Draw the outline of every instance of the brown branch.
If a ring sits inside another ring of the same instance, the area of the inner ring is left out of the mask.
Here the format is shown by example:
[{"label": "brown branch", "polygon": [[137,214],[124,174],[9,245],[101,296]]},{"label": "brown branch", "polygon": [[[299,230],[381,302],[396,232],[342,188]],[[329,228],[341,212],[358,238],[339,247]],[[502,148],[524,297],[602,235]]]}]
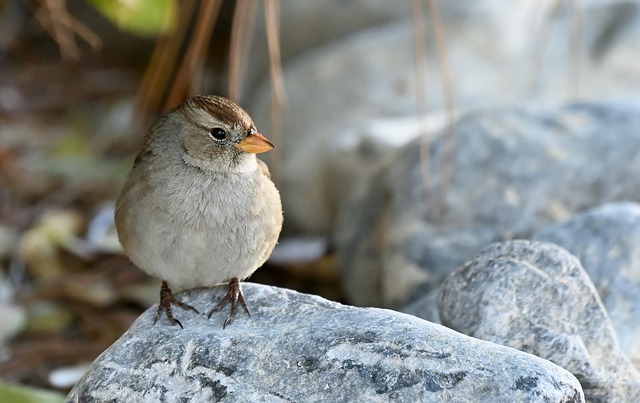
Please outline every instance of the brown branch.
[{"label": "brown branch", "polygon": [[174,81],[172,76],[179,64],[182,45],[186,40],[191,20],[198,4],[196,0],[184,0],[180,2],[179,17],[175,30],[158,38],[150,61],[144,74],[137,98],[134,117],[137,125],[141,124],[149,114],[154,114],[158,112],[165,100],[165,96]]},{"label": "brown branch", "polygon": [[243,1],[238,1],[234,11],[233,22],[230,41],[229,62],[228,87],[228,97],[238,103],[241,93],[242,79],[245,73],[245,68],[248,58],[247,56],[249,51],[257,8],[257,3],[253,0],[247,0]]},{"label": "brown branch", "polygon": [[[40,18],[36,17],[58,45],[60,50],[61,56],[66,60],[78,60],[80,55],[72,33],[63,22],[65,11],[65,0],[43,0],[41,7],[38,12],[42,17]],[[45,12],[48,19],[43,16]]]},{"label": "brown branch", "polygon": [[[534,49],[532,68],[530,76],[531,76],[531,84],[530,86],[532,90],[538,86],[540,79],[544,55],[545,51],[547,48],[550,37],[551,30],[554,22],[558,14],[560,6],[562,0],[554,0],[553,4],[549,10],[543,18],[542,25],[540,29],[540,37]],[[544,7],[543,3],[541,2],[541,7]]]},{"label": "brown branch", "polygon": [[416,77],[416,95],[417,111],[419,119],[420,157],[421,176],[424,195],[424,203],[425,213],[428,213],[430,202],[430,186],[431,182],[430,161],[430,141],[427,123],[427,108],[426,104],[427,84],[426,69],[427,71],[426,40],[426,31],[424,19],[424,13],[422,5],[422,0],[412,0],[412,21],[414,32],[414,45]]},{"label": "brown branch", "polygon": [[452,171],[455,130],[455,120],[454,113],[455,105],[453,89],[453,83],[445,43],[445,35],[440,16],[436,0],[427,0],[429,11],[433,21],[433,29],[436,41],[440,71],[443,81],[443,95],[445,103],[447,122],[447,127],[443,143],[443,147],[439,182],[438,203],[436,211],[436,218],[438,221],[442,220],[445,212],[448,189],[451,179]]},{"label": "brown branch", "polygon": [[583,24],[582,13],[582,6],[580,0],[571,0],[571,7],[572,11],[571,16],[571,59],[569,75],[570,77],[570,95],[575,98],[579,95],[581,66],[581,44]]},{"label": "brown branch", "polygon": [[78,60],[80,57],[80,52],[74,35],[77,35],[95,49],[101,48],[102,44],[101,38],[69,13],[66,7],[66,0],[42,0],[35,5],[30,2],[27,3],[31,9],[35,18],[54,40],[58,45],[62,57],[67,60]]},{"label": "brown branch", "polygon": [[287,103],[284,85],[281,60],[279,37],[279,0],[265,0],[265,23],[267,35],[267,43],[269,52],[270,74],[273,93],[276,100],[283,108]]},{"label": "brown branch", "polygon": [[81,38],[92,48],[96,50],[101,48],[103,44],[102,39],[89,28],[74,17],[68,14],[68,18],[61,21],[66,25]]},{"label": "brown branch", "polygon": [[[269,53],[269,57],[271,88],[270,113],[271,117],[271,133],[269,134],[276,144],[282,145],[281,138],[281,115],[287,103],[282,70],[280,49],[279,42],[279,0],[265,0],[264,4],[265,8],[265,25],[267,36],[267,44]],[[272,156],[272,174],[276,185],[281,185],[281,171],[282,147],[276,149]]]},{"label": "brown branch", "polygon": [[200,87],[206,52],[211,38],[211,34],[222,2],[221,0],[209,0],[201,3],[193,35],[190,39],[187,51],[184,57],[165,105],[165,110],[172,107],[198,92]]}]

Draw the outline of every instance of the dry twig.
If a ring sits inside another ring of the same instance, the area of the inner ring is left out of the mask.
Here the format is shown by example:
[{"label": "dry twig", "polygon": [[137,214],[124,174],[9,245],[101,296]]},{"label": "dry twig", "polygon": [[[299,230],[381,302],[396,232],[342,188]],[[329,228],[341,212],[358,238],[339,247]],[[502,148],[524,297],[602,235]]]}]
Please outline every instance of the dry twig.
[{"label": "dry twig", "polygon": [[[454,108],[453,85],[446,50],[444,33],[437,5],[435,0],[427,0],[428,9],[431,17],[433,29],[438,55],[440,75],[443,81],[442,87],[447,117],[447,130],[444,137],[444,142],[439,172],[440,172],[437,204],[432,211],[434,219],[438,221],[442,219],[446,205],[446,198],[451,177],[452,167],[452,156],[454,144]],[[415,37],[417,104],[418,113],[420,117],[420,162],[422,175],[422,184],[425,194],[425,210],[428,215],[433,200],[430,196],[431,181],[430,162],[430,144],[427,126],[426,89],[427,85],[426,72],[426,33],[421,0],[412,0],[412,15]]]},{"label": "dry twig", "polygon": [[436,0],[427,0],[429,11],[433,21],[433,29],[438,53],[439,67],[443,83],[442,87],[447,119],[447,127],[443,143],[442,158],[440,164],[440,172],[438,198],[438,203],[436,208],[435,217],[438,221],[442,220],[445,212],[448,189],[451,180],[452,170],[455,128],[453,84],[445,43],[445,35],[438,9]]},{"label": "dry twig", "polygon": [[158,38],[150,61],[141,84],[137,99],[135,116],[141,121],[134,122],[139,126],[146,116],[157,113],[165,102],[167,92],[173,83],[173,75],[180,59],[183,45],[188,38],[188,29],[198,3],[194,0],[183,0],[180,4],[178,21],[175,30]]},{"label": "dry twig", "polygon": [[244,67],[248,61],[248,55],[257,8],[257,3],[253,0],[237,2],[234,12],[230,43],[229,60],[228,89],[228,97],[238,103],[241,94],[242,78],[244,77],[245,69]]},{"label": "dry twig", "polygon": [[[284,85],[281,61],[279,41],[279,0],[265,0],[265,24],[267,35],[267,42],[269,53],[270,72],[271,84],[271,129],[270,136],[276,144],[282,144],[281,139],[281,116],[287,102]],[[277,148],[274,153],[271,160],[271,170],[274,181],[277,185],[281,185],[281,170],[282,148]]]},{"label": "dry twig", "polygon": [[188,47],[177,74],[173,85],[165,104],[165,109],[169,108],[178,104],[187,98],[196,94],[200,90],[206,52],[211,38],[211,34],[222,2],[221,0],[210,0],[201,3],[193,34],[188,43]]},{"label": "dry twig", "polygon": [[66,8],[66,0],[41,0],[36,4],[26,3],[31,7],[34,17],[57,43],[62,57],[67,60],[78,60],[80,57],[80,52],[75,39],[76,34],[94,49],[99,49],[102,45],[102,41],[98,35],[85,25],[71,15]]},{"label": "dry twig", "polygon": [[569,74],[570,78],[570,95],[575,98],[579,95],[581,68],[581,44],[583,23],[582,20],[582,9],[581,0],[571,0],[571,61]]},{"label": "dry twig", "polygon": [[426,32],[422,4],[422,0],[412,0],[412,21],[414,29],[414,46],[416,61],[416,94],[417,110],[419,118],[420,156],[421,176],[424,194],[424,202],[425,212],[427,212],[430,205],[430,185],[431,181],[430,162],[430,141],[427,124],[427,117],[426,96],[427,92],[426,61]]}]

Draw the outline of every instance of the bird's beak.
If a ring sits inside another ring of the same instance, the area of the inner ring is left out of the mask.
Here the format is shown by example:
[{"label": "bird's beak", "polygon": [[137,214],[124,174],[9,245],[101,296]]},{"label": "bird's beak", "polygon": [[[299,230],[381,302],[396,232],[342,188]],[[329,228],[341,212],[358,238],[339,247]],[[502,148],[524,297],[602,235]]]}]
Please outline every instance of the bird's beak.
[{"label": "bird's beak", "polygon": [[275,146],[267,139],[257,132],[253,132],[253,133],[244,138],[241,142],[233,145],[243,151],[256,154],[263,153],[275,148]]}]

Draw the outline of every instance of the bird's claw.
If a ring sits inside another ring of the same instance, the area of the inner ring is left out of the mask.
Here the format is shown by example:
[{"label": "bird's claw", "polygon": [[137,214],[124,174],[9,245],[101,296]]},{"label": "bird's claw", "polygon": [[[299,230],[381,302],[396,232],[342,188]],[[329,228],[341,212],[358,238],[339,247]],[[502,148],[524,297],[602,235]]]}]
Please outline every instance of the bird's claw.
[{"label": "bird's claw", "polygon": [[161,286],[160,293],[160,300],[156,314],[154,320],[154,326],[159,319],[163,311],[166,314],[167,318],[172,325],[179,325],[183,329],[184,329],[183,325],[179,320],[174,318],[172,311],[171,305],[175,305],[183,309],[187,310],[191,310],[199,314],[198,310],[192,306],[183,302],[176,300],[173,296],[171,290],[170,290],[166,281],[163,281]]},{"label": "bird's claw", "polygon": [[231,303],[231,308],[230,315],[225,320],[223,324],[223,329],[233,321],[238,309],[238,301],[249,317],[251,317],[251,315],[242,292],[238,278],[233,278],[229,283],[229,290],[223,298],[214,308],[210,310],[207,316],[210,318],[212,314],[220,311],[230,303]]}]

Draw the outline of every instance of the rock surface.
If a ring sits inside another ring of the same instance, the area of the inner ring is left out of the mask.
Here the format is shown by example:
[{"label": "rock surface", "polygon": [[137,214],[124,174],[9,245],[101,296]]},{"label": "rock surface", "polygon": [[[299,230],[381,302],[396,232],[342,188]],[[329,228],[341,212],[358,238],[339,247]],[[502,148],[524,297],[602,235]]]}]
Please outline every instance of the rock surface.
[{"label": "rock surface", "polygon": [[[308,52],[303,52],[284,66],[284,75],[289,103],[281,118],[282,140],[275,138],[282,158],[282,193],[288,227],[306,233],[326,234],[331,231],[339,208],[351,189],[382,157],[397,150],[397,139],[410,137],[402,123],[385,133],[387,139],[379,141],[371,128],[381,122],[389,123],[416,116],[416,68],[414,46],[414,33],[407,4],[402,2],[406,14],[403,20],[350,35]],[[461,112],[483,108],[511,105],[525,101],[555,105],[571,99],[575,72],[570,66],[574,54],[571,48],[572,13],[565,2],[553,21],[547,48],[537,57],[534,50],[545,34],[536,12],[543,16],[545,7],[525,1],[478,0],[440,2],[456,108]],[[584,30],[581,44],[580,87],[577,93],[581,98],[601,100],[605,97],[633,97],[640,93],[640,72],[636,67],[640,46],[637,33],[640,22],[640,1],[585,1],[580,4]],[[426,73],[428,79],[427,108],[435,122],[441,122],[443,107],[442,86],[437,49],[433,41],[432,27],[427,20]],[[269,136],[271,91],[267,81],[249,97],[248,109],[258,126]],[[304,25],[302,32],[315,32],[307,28],[317,22],[305,16],[291,26]],[[374,24],[383,21],[382,14],[368,11],[366,19]],[[359,9],[360,3],[353,3],[340,19]],[[368,155],[366,147],[372,144],[382,155]],[[335,2],[312,2],[326,11]],[[326,31],[346,31],[358,21]],[[396,11],[387,15],[398,18],[403,14]],[[395,1],[384,6],[402,8]],[[291,34],[297,40],[307,35]],[[264,158],[270,159],[278,154],[271,153]],[[540,65],[538,81],[535,66]]]},{"label": "rock surface", "polygon": [[[640,107],[634,103],[605,102],[575,104],[552,110],[526,108],[471,114],[457,124],[445,213],[438,219],[433,212],[438,200],[438,185],[432,180],[429,190],[424,192],[419,141],[411,142],[362,184],[352,199],[342,210],[336,234],[338,256],[344,286],[352,304],[368,306],[401,307],[436,288],[446,275],[491,243],[508,239],[527,238],[542,227],[568,219],[579,211],[611,201],[640,200],[640,153]],[[443,142],[437,139],[431,147],[432,178],[438,178]]]},{"label": "rock surface", "polygon": [[[534,402],[541,401],[583,402],[584,398],[579,383],[570,373],[546,360],[505,347],[471,338],[411,316],[385,310],[348,307],[313,296],[256,284],[244,284],[245,295],[252,309],[252,318],[241,315],[223,331],[224,314],[210,318],[175,309],[185,329],[168,325],[165,318],[153,326],[154,306],[143,314],[121,338],[98,358],[70,393],[66,401],[156,402],[161,401],[306,401],[451,401]],[[221,298],[225,290],[219,288],[215,291],[203,289],[177,294],[178,298],[205,311],[213,306],[212,295]]]},{"label": "rock surface", "polygon": [[477,257],[448,277],[442,285],[438,303],[441,320],[445,325],[468,335],[528,352],[549,360],[572,372],[581,382],[587,402],[640,402],[640,374],[620,349],[612,325],[592,283],[576,257],[554,244],[525,241],[512,241],[489,246]]},{"label": "rock surface", "polygon": [[[291,59],[308,50],[317,48],[359,31],[400,19],[407,19],[411,14],[411,5],[407,3],[390,2],[386,0],[358,0],[346,2],[339,0],[281,0],[278,17],[280,22],[279,38],[280,54],[283,64],[287,64]],[[260,80],[267,78],[269,71],[269,59],[264,14],[264,2],[256,2],[257,10],[254,22],[252,43],[248,54],[249,62],[244,64],[246,71],[245,97],[249,98]]]},{"label": "rock surface", "polygon": [[615,329],[622,349],[630,358],[637,368],[640,368],[640,205],[633,203],[612,203],[579,214],[566,222],[541,229],[534,235],[533,239],[555,243],[578,257],[597,289]]},{"label": "rock surface", "polygon": [[433,290],[404,307],[400,311],[434,323],[441,324],[437,303],[438,297],[440,290],[438,288]]}]

